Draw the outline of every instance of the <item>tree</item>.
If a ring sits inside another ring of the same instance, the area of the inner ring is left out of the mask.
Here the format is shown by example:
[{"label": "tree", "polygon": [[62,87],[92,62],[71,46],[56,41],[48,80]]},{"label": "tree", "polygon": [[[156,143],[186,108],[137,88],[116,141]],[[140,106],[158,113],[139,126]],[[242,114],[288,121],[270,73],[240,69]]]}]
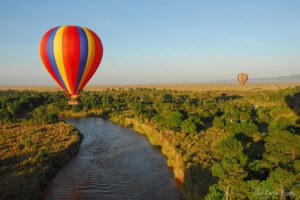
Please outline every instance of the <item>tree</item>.
[{"label": "tree", "polygon": [[183,115],[178,111],[163,110],[159,115],[159,124],[160,122],[163,126],[167,126],[166,127],[174,130],[178,130],[183,119]]},{"label": "tree", "polygon": [[274,120],[271,124],[269,128],[271,130],[269,131],[283,130],[292,123],[290,121],[288,118],[284,117],[280,117],[278,120]]},{"label": "tree", "polygon": [[13,115],[12,117],[11,113],[4,109],[0,109],[0,121],[3,122],[7,122],[12,119]]},{"label": "tree", "polygon": [[216,116],[215,118],[214,116],[213,125],[214,126],[218,128],[224,128],[225,126],[224,120],[220,117]]},{"label": "tree", "polygon": [[105,94],[102,98],[102,106],[105,107],[110,107],[113,102],[113,98],[109,95]]},{"label": "tree", "polygon": [[205,196],[205,200],[221,200],[225,198],[223,198],[224,196],[224,191],[216,184],[215,184],[209,187],[209,193]]},{"label": "tree", "polygon": [[223,116],[223,118],[227,120],[232,123],[235,122],[236,122],[240,119],[239,112],[238,108],[234,105],[228,105],[226,108],[226,112]]},{"label": "tree", "polygon": [[268,179],[266,180],[272,184],[275,190],[280,194],[280,198],[281,200],[285,199],[286,193],[289,189],[296,181],[296,180],[295,176],[291,173],[279,167],[280,168],[277,168],[273,171],[270,174]]},{"label": "tree", "polygon": [[58,121],[58,116],[50,111],[47,110],[46,107],[42,106],[35,108],[32,115],[33,116],[33,120],[36,122],[41,123],[54,123]]},{"label": "tree", "polygon": [[283,131],[277,130],[272,132],[264,139],[265,141],[265,151],[263,155],[264,158],[266,162],[266,165],[270,168],[277,167],[281,164],[285,165],[293,161],[295,161],[295,159],[299,158],[300,154],[300,136],[298,135],[294,135],[288,132],[289,131]]},{"label": "tree", "polygon": [[247,163],[247,156],[244,155],[243,152],[242,144],[238,141],[232,136],[221,142],[218,147],[215,151],[215,156],[219,161],[214,163],[211,168],[212,174],[219,179],[218,185],[223,189],[226,199],[227,200],[232,196],[237,194],[241,194],[241,192],[238,192],[240,188],[238,186],[242,184],[243,180],[247,175],[247,172],[243,169]]},{"label": "tree", "polygon": [[257,110],[257,115],[260,122],[262,122],[269,123],[271,119],[270,114],[269,116],[270,109],[265,108],[261,107],[260,106]]},{"label": "tree", "polygon": [[258,130],[257,126],[254,124],[250,122],[251,123],[241,122],[239,125],[239,132],[243,133],[248,136],[251,137],[252,137],[254,133],[256,133]]},{"label": "tree", "polygon": [[205,125],[199,118],[199,117],[194,116],[190,116],[190,117],[182,122],[181,127],[182,131],[186,133],[196,134],[198,131],[204,129]]},{"label": "tree", "polygon": [[243,168],[242,162],[238,159],[236,158],[228,157],[221,160],[221,161],[214,164],[211,169],[214,176],[219,178],[219,186],[224,189],[223,190],[225,194],[227,200],[231,197],[229,196],[234,196],[238,194],[243,195],[239,191],[239,185],[241,185],[243,181],[243,180],[247,175],[247,174]]}]

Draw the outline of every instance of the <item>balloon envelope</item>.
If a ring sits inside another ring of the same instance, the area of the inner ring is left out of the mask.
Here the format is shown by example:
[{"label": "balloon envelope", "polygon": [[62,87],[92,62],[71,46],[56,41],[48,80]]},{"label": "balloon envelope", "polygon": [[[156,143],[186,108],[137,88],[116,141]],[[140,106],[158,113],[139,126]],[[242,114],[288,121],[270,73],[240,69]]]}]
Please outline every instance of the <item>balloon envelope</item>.
[{"label": "balloon envelope", "polygon": [[103,49],[101,41],[97,35],[91,30],[87,28],[76,26],[60,26],[50,29],[42,38],[40,44],[40,57],[47,70],[53,78],[66,93],[70,98],[75,98],[85,86],[96,71],[101,61],[103,53]]},{"label": "balloon envelope", "polygon": [[246,81],[247,83],[248,78],[248,74],[246,73],[239,73],[237,77],[237,78],[241,85],[245,85]]}]

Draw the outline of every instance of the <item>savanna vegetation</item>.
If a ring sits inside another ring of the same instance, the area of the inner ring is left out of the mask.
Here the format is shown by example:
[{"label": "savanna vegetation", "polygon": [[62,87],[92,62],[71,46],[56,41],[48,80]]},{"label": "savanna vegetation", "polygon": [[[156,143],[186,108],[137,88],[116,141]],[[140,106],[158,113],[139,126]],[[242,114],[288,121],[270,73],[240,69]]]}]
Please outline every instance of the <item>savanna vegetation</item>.
[{"label": "savanna vegetation", "polygon": [[43,105],[46,99],[46,96],[33,92],[21,92],[8,91],[4,92],[0,92],[0,167],[0,199],[42,199],[42,189],[55,174],[59,168],[66,164],[78,151],[82,136],[76,128],[69,124],[59,121],[58,116],[53,112],[49,112]]},{"label": "savanna vegetation", "polygon": [[[47,130],[51,128],[51,123],[57,123],[60,116],[96,116],[105,118],[132,128],[148,137],[151,143],[161,149],[168,159],[168,165],[172,167],[176,178],[183,182],[183,198],[191,200],[208,199],[299,199],[300,186],[300,87],[271,91],[228,91],[198,92],[162,90],[140,88],[136,89],[109,89],[99,92],[83,92],[79,97],[79,104],[75,106],[68,106],[67,97],[61,92],[30,92],[4,91],[0,92],[0,119],[3,127],[0,132],[1,142],[1,152],[5,152],[9,147],[4,146],[5,141],[9,140],[23,151],[27,151],[31,143],[35,144],[39,140],[30,138],[31,133],[20,134],[18,139],[11,133],[18,133],[6,124],[24,123],[33,124],[47,124]],[[36,153],[30,158],[31,162],[37,162],[39,155],[52,155],[51,150],[43,150],[42,145],[33,147]],[[10,160],[1,158],[1,166],[7,167],[13,173],[21,173],[10,167]],[[0,174],[1,178],[9,173],[2,170]],[[36,127],[31,130],[45,130],[41,127]],[[40,136],[47,133],[38,132]]]}]

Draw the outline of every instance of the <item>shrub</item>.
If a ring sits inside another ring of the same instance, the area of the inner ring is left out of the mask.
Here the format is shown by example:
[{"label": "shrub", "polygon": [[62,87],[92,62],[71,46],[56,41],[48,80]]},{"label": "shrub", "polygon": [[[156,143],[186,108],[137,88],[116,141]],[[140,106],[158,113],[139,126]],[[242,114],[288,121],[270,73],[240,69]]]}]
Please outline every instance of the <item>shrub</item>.
[{"label": "shrub", "polygon": [[160,123],[165,126],[169,128],[174,130],[178,130],[183,119],[183,115],[178,111],[174,111],[164,110],[160,115]]},{"label": "shrub", "polygon": [[181,127],[182,131],[186,133],[196,134],[199,131],[203,129],[204,129],[205,125],[198,117],[194,116],[190,116],[190,117],[182,122]]},{"label": "shrub", "polygon": [[30,139],[31,138],[27,138],[27,140],[26,138],[24,143],[25,147],[30,147],[34,144],[33,143]]},{"label": "shrub", "polygon": [[224,120],[223,119],[219,117],[215,117],[213,121],[213,126],[220,128],[224,128],[225,126]]},{"label": "shrub", "polygon": [[39,149],[37,154],[36,155],[34,159],[37,161],[43,161],[47,159],[48,155],[47,151],[43,149]]},{"label": "shrub", "polygon": [[40,106],[42,107],[39,107],[35,109],[34,110],[32,116],[33,116],[33,120],[36,122],[41,123],[54,123],[58,121],[58,117],[57,114],[51,113],[51,111],[48,111],[44,106]]}]

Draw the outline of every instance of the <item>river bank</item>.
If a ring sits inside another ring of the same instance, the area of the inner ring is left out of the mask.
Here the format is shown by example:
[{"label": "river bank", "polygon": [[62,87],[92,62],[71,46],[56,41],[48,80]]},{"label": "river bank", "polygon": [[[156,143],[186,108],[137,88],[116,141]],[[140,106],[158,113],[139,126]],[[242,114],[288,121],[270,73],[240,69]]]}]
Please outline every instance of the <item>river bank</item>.
[{"label": "river bank", "polygon": [[78,151],[81,142],[83,137],[78,130],[74,126],[61,122],[53,124],[33,124],[19,123],[0,126],[0,193],[1,195],[0,199],[43,199],[42,190],[61,167],[65,165]]},{"label": "river bank", "polygon": [[174,175],[175,178],[182,183],[184,183],[184,163],[182,158],[180,154],[172,143],[165,138],[163,137],[164,133],[156,128],[145,123],[141,123],[137,120],[133,118],[121,118],[116,115],[109,118],[112,122],[113,122],[121,125],[125,127],[129,127],[131,128],[138,133],[139,133],[146,136],[150,143],[154,146],[159,148],[161,152],[161,153],[165,155],[167,159],[167,165],[172,168]]},{"label": "river bank", "polygon": [[142,199],[147,200],[158,199],[181,200],[180,195],[180,186],[174,178],[172,171],[166,165],[166,157],[161,154],[158,149],[154,148],[144,136],[130,129],[101,118],[89,117],[83,117],[81,118],[71,118],[65,119],[66,122],[72,124],[77,127],[84,136],[84,139],[81,144],[79,152],[72,159],[67,165],[60,170],[44,190],[44,198],[48,200],[65,199],[103,199],[112,200],[116,199],[129,200],[138,200]]},{"label": "river bank", "polygon": [[117,115],[117,114],[110,116],[103,116],[102,111],[96,110],[91,111],[79,112],[67,112],[67,111],[60,113],[61,117],[71,118],[90,117],[100,117],[111,121],[122,126],[131,128],[138,133],[146,136],[150,143],[154,146],[160,149],[160,150],[167,158],[167,165],[172,168],[175,177],[179,182],[184,183],[184,163],[180,153],[176,149],[174,144],[163,136],[165,132],[170,132],[174,133],[174,131],[168,130],[163,130],[165,131],[160,130],[153,125],[145,123],[141,123],[138,119],[134,118],[130,118],[122,115],[123,114]]},{"label": "river bank", "polygon": [[[152,145],[159,148],[162,154],[164,154],[167,159],[167,165],[172,169],[174,176],[182,185],[181,192],[183,199],[190,200],[194,200],[203,199],[208,190],[210,185],[214,183],[215,181],[207,167],[203,165],[201,166],[202,162],[210,162],[212,159],[212,149],[215,148],[222,139],[228,135],[222,129],[211,128],[206,130],[205,134],[199,136],[198,140],[201,142],[202,146],[195,147],[195,152],[199,153],[199,157],[194,156],[194,161],[190,160],[191,155],[185,153],[179,150],[179,141],[187,141],[188,137],[183,133],[165,129],[151,122],[133,117],[124,113],[112,114],[108,119],[117,124],[119,124],[125,127],[131,128],[136,132],[146,136]],[[190,141],[186,143],[188,145],[193,142]]]},{"label": "river bank", "polygon": [[[193,167],[187,165],[184,160],[184,155],[176,148],[177,142],[172,139],[177,134],[175,131],[164,129],[162,129],[154,123],[143,121],[135,117],[129,116],[125,113],[116,113],[109,115],[104,114],[102,110],[92,110],[94,111],[76,112],[63,112],[61,116],[68,118],[95,117],[99,117],[110,121],[114,123],[133,130],[137,133],[144,135],[147,139],[154,147],[159,149],[162,154],[166,157],[167,161],[167,166],[171,168],[175,179],[181,184],[181,193],[183,198],[188,200],[203,199],[205,194],[208,190],[208,186],[210,185],[211,178],[211,174],[204,169],[203,168],[202,176],[208,180],[201,180],[200,184],[196,181],[199,177],[194,177],[193,173],[194,173]],[[204,143],[210,146],[214,147],[216,143],[212,144],[210,140],[209,142]],[[214,130],[208,132],[212,133],[207,135],[215,134]],[[220,132],[219,135],[219,139],[223,137],[220,136],[224,132]],[[177,135],[176,137],[181,137]]]}]

